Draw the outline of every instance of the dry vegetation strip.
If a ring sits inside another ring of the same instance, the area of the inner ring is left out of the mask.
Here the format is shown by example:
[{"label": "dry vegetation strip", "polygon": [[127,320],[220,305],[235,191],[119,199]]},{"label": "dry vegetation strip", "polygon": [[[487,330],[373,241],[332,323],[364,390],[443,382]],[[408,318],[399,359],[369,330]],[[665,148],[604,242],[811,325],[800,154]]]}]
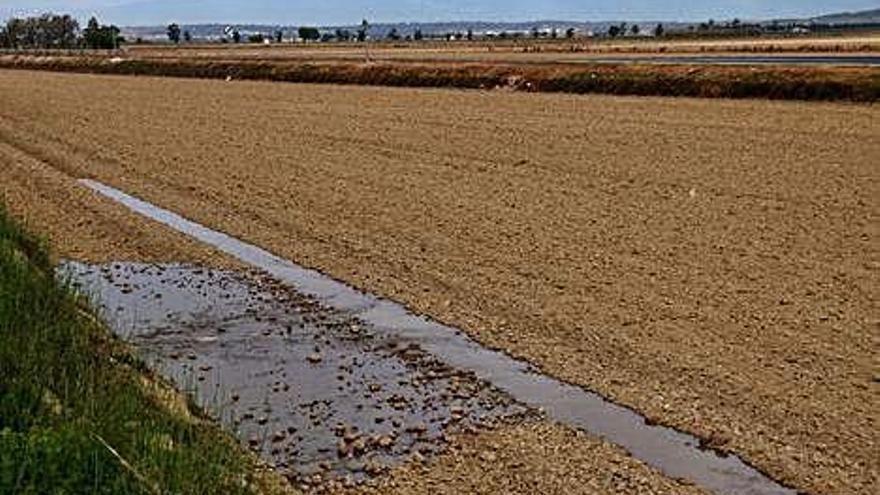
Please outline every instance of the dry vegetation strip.
[{"label": "dry vegetation strip", "polygon": [[237,79],[308,83],[328,83],[414,87],[497,88],[536,92],[599,93],[623,95],[814,100],[844,100],[874,103],[880,96],[880,70],[873,68],[843,68],[695,66],[619,65],[472,63],[407,63],[385,62],[370,64],[347,62],[319,62],[272,60],[219,60],[139,58],[124,59],[96,56],[52,56],[0,55],[0,68],[107,74],[165,76],[190,78]]},{"label": "dry vegetation strip", "polygon": [[655,420],[694,432],[718,447],[735,451],[781,480],[814,493],[870,493],[878,483],[877,292],[880,261],[877,239],[880,116],[874,106],[513,94],[111,77],[0,71],[0,139],[72,175],[94,177],[210,225],[462,327],[482,341],[525,358],[554,375],[591,388],[641,410]]}]

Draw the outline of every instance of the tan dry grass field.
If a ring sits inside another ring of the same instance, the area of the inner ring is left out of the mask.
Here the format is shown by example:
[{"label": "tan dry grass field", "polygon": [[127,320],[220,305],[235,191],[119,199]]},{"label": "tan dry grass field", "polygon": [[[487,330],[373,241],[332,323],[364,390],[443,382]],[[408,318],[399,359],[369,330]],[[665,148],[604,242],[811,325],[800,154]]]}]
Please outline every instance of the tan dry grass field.
[{"label": "tan dry grass field", "polygon": [[[172,252],[161,248],[158,232],[141,221],[120,220],[126,231],[89,232],[90,212],[68,206],[102,209],[74,189],[69,177],[92,177],[209,225],[462,328],[482,342],[526,359],[549,374],[590,388],[645,413],[650,419],[695,433],[720,449],[735,452],[781,481],[813,493],[869,494],[878,483],[878,307],[880,110],[862,105],[555,95],[179,80],[0,71],[0,158],[3,190],[14,209],[53,236],[61,251],[90,261],[128,255],[154,259],[211,259],[180,242]],[[42,180],[22,168],[25,161],[44,171]]]}]

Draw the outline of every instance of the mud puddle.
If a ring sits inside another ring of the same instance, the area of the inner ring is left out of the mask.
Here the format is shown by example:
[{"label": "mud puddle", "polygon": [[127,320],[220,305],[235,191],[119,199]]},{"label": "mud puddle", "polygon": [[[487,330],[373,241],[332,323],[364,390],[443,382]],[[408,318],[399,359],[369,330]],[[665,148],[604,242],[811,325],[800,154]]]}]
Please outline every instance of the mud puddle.
[{"label": "mud puddle", "polygon": [[427,457],[443,449],[445,434],[473,430],[491,421],[527,413],[525,408],[469,373],[455,370],[431,358],[418,347],[372,329],[348,315],[324,307],[265,278],[186,266],[121,263],[97,266],[67,263],[59,270],[86,293],[93,295],[110,327],[135,348],[148,364],[194,396],[198,404],[236,431],[243,442],[261,454],[264,459],[303,488],[317,486],[332,478],[356,482],[412,457]]},{"label": "mud puddle", "polygon": [[733,455],[726,455],[703,448],[699,439],[684,432],[649,423],[637,412],[609,401],[597,394],[538,373],[529,365],[500,352],[482,347],[459,330],[411,313],[399,304],[364,293],[313,270],[306,269],[260,248],[199,224],[101,183],[82,179],[83,185],[126,206],[131,210],[212,246],[260,270],[297,291],[369,325],[377,336],[420,348],[452,368],[469,372],[511,396],[516,401],[544,412],[549,418],[600,437],[627,450],[631,455],[671,477],[688,481],[713,492],[727,494],[796,494],[795,490],[783,486]]}]

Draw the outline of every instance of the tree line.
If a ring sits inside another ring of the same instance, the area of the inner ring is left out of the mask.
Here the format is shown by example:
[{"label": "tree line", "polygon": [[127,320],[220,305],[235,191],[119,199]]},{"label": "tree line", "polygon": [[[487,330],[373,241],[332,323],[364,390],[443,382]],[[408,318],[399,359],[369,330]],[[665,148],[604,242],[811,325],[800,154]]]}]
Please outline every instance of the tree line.
[{"label": "tree line", "polygon": [[126,40],[120,35],[119,27],[112,25],[102,25],[94,16],[89,20],[86,28],[81,30],[78,22],[71,15],[59,15],[50,13],[34,17],[16,18],[8,19],[4,25],[0,26],[0,47],[16,49],[66,49],[79,48],[102,49],[116,49]]}]

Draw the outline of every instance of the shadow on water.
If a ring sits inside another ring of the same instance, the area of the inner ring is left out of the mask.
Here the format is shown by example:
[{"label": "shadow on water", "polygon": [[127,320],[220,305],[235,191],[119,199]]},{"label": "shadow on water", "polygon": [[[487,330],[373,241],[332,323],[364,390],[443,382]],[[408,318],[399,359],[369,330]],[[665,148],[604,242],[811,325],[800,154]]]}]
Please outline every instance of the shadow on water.
[{"label": "shadow on water", "polygon": [[732,455],[725,456],[702,448],[697,437],[669,428],[650,424],[637,412],[606,400],[600,395],[538,373],[529,365],[500,352],[482,347],[459,330],[411,313],[398,303],[364,293],[313,270],[309,270],[254,246],[186,219],[177,214],[133,197],[121,191],[92,180],[81,180],[83,185],[126,206],[136,212],[212,246],[264,272],[274,279],[342,314],[368,325],[377,339],[392,339],[404,347],[411,345],[426,352],[452,369],[470,373],[509,395],[519,403],[541,410],[552,419],[598,436],[625,449],[634,457],[656,468],[668,476],[683,479],[714,492],[726,494],[796,494],[795,490],[783,486]]}]

